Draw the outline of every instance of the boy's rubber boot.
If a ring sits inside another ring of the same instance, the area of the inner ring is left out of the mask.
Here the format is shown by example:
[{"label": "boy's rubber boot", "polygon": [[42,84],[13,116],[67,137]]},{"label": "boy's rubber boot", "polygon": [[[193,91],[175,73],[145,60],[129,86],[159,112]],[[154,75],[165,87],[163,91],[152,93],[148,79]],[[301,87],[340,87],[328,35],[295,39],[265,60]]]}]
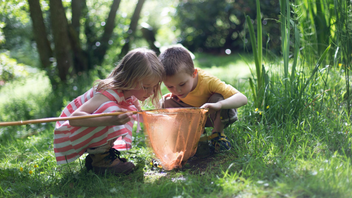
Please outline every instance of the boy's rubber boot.
[{"label": "boy's rubber boot", "polygon": [[206,136],[206,135],[201,137],[199,141],[200,142],[208,142],[206,141],[211,140],[217,137],[219,137],[219,134],[221,133],[216,132],[214,133],[210,134],[212,135]]},{"label": "boy's rubber boot", "polygon": [[214,150],[213,148],[209,146],[209,140],[211,140],[219,136],[218,133],[214,133],[214,134],[208,136],[205,134],[202,135],[199,140],[197,146],[197,150],[194,156],[196,157],[200,157],[200,158],[209,156],[210,155],[214,152]]},{"label": "boy's rubber boot", "polygon": [[228,139],[225,134],[218,132],[213,132],[212,136],[213,135],[218,137],[216,137],[211,139],[211,144],[214,151],[215,152],[219,152],[221,150],[230,150],[231,148],[231,144],[229,140]]}]

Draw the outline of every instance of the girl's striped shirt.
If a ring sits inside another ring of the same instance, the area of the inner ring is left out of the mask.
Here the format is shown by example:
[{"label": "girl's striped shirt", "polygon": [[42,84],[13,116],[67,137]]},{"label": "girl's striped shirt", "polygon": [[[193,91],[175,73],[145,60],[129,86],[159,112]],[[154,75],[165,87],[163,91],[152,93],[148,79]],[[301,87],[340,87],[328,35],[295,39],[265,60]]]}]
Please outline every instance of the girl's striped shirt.
[{"label": "girl's striped shirt", "polygon": [[[70,125],[68,120],[56,122],[56,126],[54,132],[54,150],[57,162],[57,164],[62,164],[74,161],[82,155],[87,149],[101,146],[106,144],[108,141],[116,139],[113,148],[120,150],[126,150],[131,149],[133,124],[137,116],[133,116],[133,120],[123,125],[91,127],[75,127]],[[97,91],[93,88],[84,94],[71,101],[64,109],[59,117],[68,117],[78,108],[96,94],[102,94],[110,99],[110,101],[103,103],[93,114],[114,112],[122,110],[133,111],[138,111],[134,103],[138,100],[133,96],[126,100],[124,97],[123,92],[118,90],[105,90]]]}]

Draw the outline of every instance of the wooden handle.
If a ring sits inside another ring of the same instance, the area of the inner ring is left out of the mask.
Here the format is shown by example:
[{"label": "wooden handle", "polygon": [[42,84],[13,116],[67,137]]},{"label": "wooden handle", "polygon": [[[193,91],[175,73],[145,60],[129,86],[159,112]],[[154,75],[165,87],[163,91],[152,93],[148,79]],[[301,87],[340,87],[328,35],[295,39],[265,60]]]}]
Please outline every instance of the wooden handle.
[{"label": "wooden handle", "polygon": [[119,112],[104,113],[98,114],[94,114],[82,116],[64,117],[59,117],[47,118],[31,120],[22,121],[6,122],[0,122],[0,126],[9,126],[22,125],[39,123],[43,123],[61,121],[72,120],[79,119],[92,118],[96,117],[109,116],[118,115],[126,113],[134,113],[132,114],[142,113],[138,111],[127,111],[123,112],[121,111]]}]

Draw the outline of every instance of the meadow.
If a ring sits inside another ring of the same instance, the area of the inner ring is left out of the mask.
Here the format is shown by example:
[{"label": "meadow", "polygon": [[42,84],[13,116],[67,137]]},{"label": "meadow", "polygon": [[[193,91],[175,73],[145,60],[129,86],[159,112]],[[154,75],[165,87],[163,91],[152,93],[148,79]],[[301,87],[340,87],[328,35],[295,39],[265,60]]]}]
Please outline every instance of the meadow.
[{"label": "meadow", "polygon": [[[195,54],[195,65],[212,73],[238,89],[248,97],[248,104],[239,109],[239,120],[224,131],[233,145],[231,150],[192,159],[181,169],[167,171],[151,166],[153,156],[145,141],[144,133],[134,133],[133,149],[121,154],[137,165],[138,170],[126,176],[98,175],[86,171],[84,165],[85,154],[80,159],[66,165],[56,165],[53,149],[53,133],[54,123],[24,125],[20,126],[0,127],[0,197],[7,197],[348,197],[352,194],[351,149],[351,120],[346,107],[345,81],[343,77],[344,69],[342,64],[321,66],[315,73],[305,88],[300,100],[292,96],[288,98],[285,94],[284,79],[280,61],[264,61],[269,78],[265,105],[261,109],[255,106],[249,80],[254,64],[250,55],[215,56],[204,54]],[[68,102],[88,89],[96,78],[96,74],[94,70],[88,75],[84,75],[62,87],[57,87],[54,91],[49,85],[47,78],[42,73],[35,73],[24,79],[7,84],[0,89],[0,121],[15,121],[58,116],[63,108]],[[296,82],[309,79],[312,73],[311,67],[301,67]],[[164,87],[162,93],[167,93]]]}]

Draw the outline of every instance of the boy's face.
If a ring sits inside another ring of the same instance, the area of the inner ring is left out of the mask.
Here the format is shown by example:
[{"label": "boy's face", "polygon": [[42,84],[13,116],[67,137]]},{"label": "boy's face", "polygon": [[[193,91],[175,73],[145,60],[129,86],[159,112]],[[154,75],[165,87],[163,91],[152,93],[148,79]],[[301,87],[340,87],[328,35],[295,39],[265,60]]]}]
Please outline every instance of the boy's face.
[{"label": "boy's face", "polygon": [[197,83],[197,71],[195,68],[195,72],[191,75],[182,70],[176,73],[175,75],[171,76],[167,76],[163,82],[170,92],[180,98],[185,98],[188,94],[190,92],[196,87]]}]

